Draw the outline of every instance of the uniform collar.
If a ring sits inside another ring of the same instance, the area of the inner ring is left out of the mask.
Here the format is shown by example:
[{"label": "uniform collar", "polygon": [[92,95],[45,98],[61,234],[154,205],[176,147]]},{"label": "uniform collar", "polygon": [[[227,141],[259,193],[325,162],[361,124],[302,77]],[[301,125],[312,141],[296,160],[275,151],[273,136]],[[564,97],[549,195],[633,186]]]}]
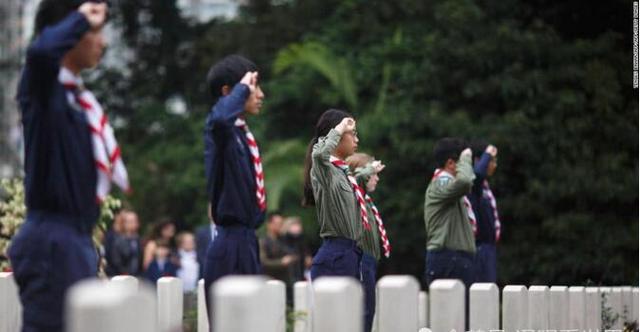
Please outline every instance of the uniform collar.
[{"label": "uniform collar", "polygon": [[60,67],[58,78],[61,83],[72,83],[79,87],[83,87],[83,82],[80,76],[76,75],[67,68],[65,67]]}]

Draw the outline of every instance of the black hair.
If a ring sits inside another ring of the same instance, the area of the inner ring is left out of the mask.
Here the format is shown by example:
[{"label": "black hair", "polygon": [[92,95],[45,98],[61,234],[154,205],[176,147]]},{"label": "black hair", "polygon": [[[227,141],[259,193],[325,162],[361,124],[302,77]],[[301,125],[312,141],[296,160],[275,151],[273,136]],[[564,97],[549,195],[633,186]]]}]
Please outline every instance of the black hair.
[{"label": "black hair", "polygon": [[[89,1],[87,0],[42,0],[38,6],[35,18],[33,36],[36,37],[48,26],[55,25],[61,21],[71,13],[79,8],[84,3]],[[108,3],[108,1],[95,0],[91,0],[91,2],[102,3]]]},{"label": "black hair", "polygon": [[457,161],[461,153],[467,146],[466,142],[460,138],[456,138],[446,137],[438,140],[435,145],[433,151],[433,156],[436,163],[436,167],[443,168],[448,160],[452,159]]},{"label": "black hair", "polygon": [[211,67],[207,75],[207,83],[212,97],[216,99],[222,95],[221,88],[226,85],[231,88],[242,79],[247,72],[259,70],[253,62],[241,55],[234,54],[225,57]]},{"label": "black hair", "polygon": [[488,145],[488,143],[483,139],[475,139],[471,141],[470,146],[471,147],[474,158],[480,158],[485,151]]},{"label": "black hair", "polygon": [[352,118],[352,115],[345,111],[334,109],[329,109],[321,115],[315,127],[315,133],[308,146],[304,164],[304,178],[303,197],[302,206],[310,206],[315,205],[315,200],[313,194],[313,189],[311,185],[310,172],[312,164],[311,156],[313,147],[318,141],[319,138],[325,136],[345,118]]}]

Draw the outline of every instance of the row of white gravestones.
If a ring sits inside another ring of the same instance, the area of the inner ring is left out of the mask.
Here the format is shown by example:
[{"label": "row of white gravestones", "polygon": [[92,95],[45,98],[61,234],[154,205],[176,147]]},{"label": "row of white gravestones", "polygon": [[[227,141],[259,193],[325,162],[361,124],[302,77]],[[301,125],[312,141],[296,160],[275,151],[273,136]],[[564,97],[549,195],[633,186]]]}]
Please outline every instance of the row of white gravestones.
[{"label": "row of white gravestones", "polygon": [[[178,278],[161,278],[155,290],[132,277],[118,276],[109,281],[91,280],[80,283],[72,288],[67,299],[67,319],[70,331],[159,331],[168,332],[181,330],[182,320],[182,284]],[[507,286],[502,291],[502,329],[506,331],[541,329],[559,329],[597,330],[602,328],[601,313],[601,298],[611,314],[623,317],[614,322],[612,329],[618,329],[624,321],[638,321],[638,288],[626,287],[587,287]],[[411,276],[387,276],[378,281],[375,331],[414,331],[427,326],[434,332],[464,330],[464,288],[458,280],[439,280],[431,284],[429,295],[420,291],[417,281]],[[214,319],[215,331],[255,330],[281,332],[285,330],[285,285],[279,281],[268,281],[260,277],[227,277],[217,282],[212,289],[213,306],[211,316],[216,317],[233,317],[233,319]],[[362,328],[362,290],[359,283],[349,278],[323,278],[311,284],[304,282],[297,283],[294,288],[295,332],[324,331],[356,331]],[[499,290],[495,284],[474,284],[469,291],[469,328],[475,331],[499,330]],[[20,324],[20,308],[16,288],[11,273],[0,273],[0,331],[17,331]],[[198,331],[208,331],[203,281],[199,281],[198,294]]]},{"label": "row of white gravestones", "polygon": [[[506,331],[539,330],[600,330],[604,327],[601,318],[602,298],[605,308],[611,308],[612,317],[619,315],[610,329],[621,329],[624,322],[638,321],[638,288],[625,287],[603,288],[592,287],[540,286],[508,286],[503,289],[502,310],[503,322],[500,326],[500,301],[498,287],[493,284],[473,284],[469,291],[469,329],[476,331],[486,331],[502,329]],[[411,277],[390,276],[381,279],[378,284],[376,322],[376,331],[415,331],[414,323],[420,328],[424,326],[414,308],[417,299],[419,310],[425,310],[426,305],[420,305],[420,296]],[[462,284],[455,280],[438,280],[430,286],[428,313],[432,320],[426,324],[433,332],[463,331],[465,324],[464,305],[465,291]],[[301,326],[296,332],[311,331]]]},{"label": "row of white gravestones", "polygon": [[554,286],[550,288],[546,286],[532,286],[528,289],[524,286],[508,286],[503,289],[503,329],[508,332],[520,330],[559,330],[563,329],[594,330],[601,329],[599,292],[597,288],[572,287]]},{"label": "row of white gravestones", "polygon": [[[601,313],[601,296],[605,307],[611,308],[611,312],[621,316],[611,328],[616,329],[622,326],[623,321],[638,321],[638,289],[629,287],[598,287],[532,286],[506,286],[502,293],[502,329],[508,332],[522,330],[550,330],[573,329],[594,331],[602,328]],[[438,280],[431,284],[427,302],[427,294],[419,291],[418,282],[411,276],[387,276],[378,281],[375,331],[414,331],[427,326],[434,332],[463,331],[465,326],[464,314],[465,288],[458,280]],[[216,331],[261,330],[280,332],[285,330],[285,285],[279,281],[268,281],[261,277],[236,277],[222,278],[212,289],[213,306],[211,314]],[[352,331],[361,329],[362,319],[362,289],[358,283],[348,278],[323,278],[313,283],[299,282],[294,286],[294,330],[298,332],[321,331]],[[469,329],[476,331],[499,330],[500,305],[499,290],[495,284],[474,284],[469,290]],[[172,331],[179,325],[182,315],[181,288],[176,278],[164,278],[158,284],[158,327],[160,331]],[[204,301],[204,285],[200,280],[198,294],[198,331],[208,331],[208,323]],[[128,292],[138,287],[136,280],[129,277],[115,277],[111,283]],[[234,319],[215,319],[215,317],[234,317]],[[428,317],[434,317],[429,323]]]},{"label": "row of white gravestones", "polygon": [[[613,321],[612,330],[622,330],[624,322],[638,322],[638,288],[626,287],[596,287],[532,286],[527,289],[525,286],[507,286],[503,289],[502,306],[502,329],[508,332],[522,330],[587,330],[595,331],[603,328],[602,316],[608,316]],[[458,281],[435,281],[430,288],[430,317],[439,317],[437,321],[433,320],[429,324],[432,331],[436,332],[457,329],[464,323],[463,319],[447,321],[441,317],[453,314],[458,317],[464,317],[460,313],[463,303],[464,294]],[[476,331],[481,330],[486,331],[500,329],[498,311],[500,305],[497,286],[490,284],[473,284],[469,291],[469,329]],[[443,302],[441,294],[449,294],[447,303]],[[603,315],[601,309],[608,310],[607,315]],[[447,308],[445,313],[439,311],[443,308]],[[440,305],[440,309],[433,308]]]},{"label": "row of white gravestones", "polygon": [[[286,331],[286,305],[285,286],[283,282],[255,276],[233,276],[223,278],[216,282],[211,289],[212,306],[210,314],[215,332],[248,331],[281,332]],[[294,330],[298,332],[305,331],[318,331],[347,332],[362,330],[363,296],[360,284],[353,278],[327,277],[316,280],[312,286],[306,282],[297,284],[294,288],[295,301],[293,314],[296,320]],[[415,304],[412,302],[417,322],[417,292]],[[204,286],[200,283],[200,298],[204,297]],[[206,326],[204,320],[197,330],[203,332]],[[206,312],[200,309],[197,316],[205,316]],[[218,317],[225,317],[230,319],[218,319]],[[411,332],[418,331],[416,326]]]},{"label": "row of white gravestones", "polygon": [[[612,329],[621,328],[623,321],[638,321],[638,289],[630,287],[599,288],[595,287],[535,286],[508,286],[503,289],[502,310],[502,329],[506,331],[531,330],[597,330],[602,328],[601,313],[601,300],[604,299],[604,306],[610,308],[613,314],[618,314],[622,317],[613,323]],[[414,331],[427,326],[434,332],[464,329],[464,286],[457,280],[439,280],[431,284],[428,302],[426,293],[420,292],[418,282],[411,276],[385,276],[378,282],[375,330],[379,332],[392,331]],[[230,320],[224,319],[215,321],[216,331],[251,330],[256,326],[268,327],[267,331],[280,332],[285,330],[285,288],[282,282],[270,281],[257,277],[231,277],[223,279],[214,286],[212,297],[215,303],[227,303],[226,307],[214,305],[211,315],[219,317],[241,317],[245,318]],[[294,328],[295,332],[357,330],[361,329],[362,293],[360,285],[349,278],[323,278],[311,285],[305,282],[298,282],[294,288]],[[469,329],[476,331],[499,330],[500,306],[499,290],[495,284],[474,284],[469,291]],[[199,315],[206,324],[206,317],[201,309]],[[200,294],[205,294],[201,281]],[[435,317],[430,323],[426,317]],[[238,303],[235,307],[228,303]]]},{"label": "row of white gravestones", "polygon": [[154,331],[167,332],[182,331],[183,307],[183,291],[182,282],[179,278],[167,277],[159,279],[155,289],[146,283],[141,283],[135,278],[131,276],[117,276],[108,281],[93,279],[81,282],[71,288],[67,297],[67,312],[68,331],[72,332],[91,331],[103,332],[124,331]]},{"label": "row of white gravestones", "polygon": [[[638,288],[626,287],[589,287],[541,286],[532,286],[528,289],[524,286],[508,286],[503,289],[503,326],[504,331],[531,330],[589,330],[594,331],[602,329],[605,322],[601,321],[603,316],[609,317],[613,325],[604,328],[614,330],[622,330],[624,322],[638,322]],[[608,313],[602,312],[603,307]],[[472,301],[472,311],[474,310]]]},{"label": "row of white gravestones", "polygon": [[[362,327],[363,312],[362,291],[361,285],[351,278],[327,277],[316,280],[313,285],[307,282],[297,282],[294,286],[294,309],[293,316],[295,320],[294,327],[294,332],[327,331],[359,331]],[[387,276],[380,279],[377,285],[376,313],[374,319],[374,331],[380,332],[403,331],[415,332],[420,328],[427,326],[427,296],[425,292],[419,292],[420,286],[416,279],[410,276]]]}]

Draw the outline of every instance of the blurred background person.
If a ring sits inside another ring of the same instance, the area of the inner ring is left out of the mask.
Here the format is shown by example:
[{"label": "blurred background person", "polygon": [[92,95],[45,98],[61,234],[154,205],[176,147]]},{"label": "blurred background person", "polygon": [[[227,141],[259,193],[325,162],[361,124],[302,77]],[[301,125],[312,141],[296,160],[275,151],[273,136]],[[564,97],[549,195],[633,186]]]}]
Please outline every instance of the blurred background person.
[{"label": "blurred background person", "polygon": [[266,235],[259,239],[260,249],[260,257],[263,268],[265,274],[275,279],[284,281],[287,285],[291,284],[291,280],[290,266],[294,263],[297,258],[291,253],[280,237],[281,230],[284,219],[283,216],[277,213],[270,213],[267,219],[266,226]]},{"label": "blurred background person", "polygon": [[178,266],[170,260],[171,249],[169,243],[163,240],[159,240],[155,242],[154,251],[154,256],[148,267],[145,271],[144,276],[155,286],[159,278],[164,277],[176,277],[177,275]]},{"label": "blurred background person", "polygon": [[139,232],[140,225],[138,217],[135,212],[128,210],[124,210],[120,213],[122,221],[122,234],[115,234],[111,255],[111,260],[109,264],[112,275],[127,275],[136,276],[140,275],[141,269],[141,246]]},{"label": "blurred background person", "polygon": [[105,273],[109,276],[113,276],[118,274],[111,267],[113,260],[112,254],[114,242],[116,237],[123,233],[123,219],[125,212],[124,208],[116,214],[110,228],[105,233],[103,242],[104,244],[104,259],[106,260],[106,264]]},{"label": "blurred background person", "polygon": [[193,234],[189,232],[181,232],[177,238],[178,246],[179,268],[176,275],[183,281],[183,291],[186,293],[190,293],[196,290],[199,274],[200,267],[197,260],[196,245],[195,239]]},{"label": "blurred background person", "polygon": [[175,239],[176,229],[175,225],[172,221],[167,219],[159,222],[152,226],[151,233],[144,246],[143,261],[143,269],[146,270],[153,259],[157,243],[157,242],[162,241],[167,245],[171,254],[176,253]]},{"label": "blurred background person", "polygon": [[281,239],[287,248],[287,251],[296,257],[290,266],[291,280],[292,284],[296,282],[308,279],[307,276],[312,260],[312,256],[304,237],[303,226],[300,217],[296,216],[285,217],[281,230]]}]

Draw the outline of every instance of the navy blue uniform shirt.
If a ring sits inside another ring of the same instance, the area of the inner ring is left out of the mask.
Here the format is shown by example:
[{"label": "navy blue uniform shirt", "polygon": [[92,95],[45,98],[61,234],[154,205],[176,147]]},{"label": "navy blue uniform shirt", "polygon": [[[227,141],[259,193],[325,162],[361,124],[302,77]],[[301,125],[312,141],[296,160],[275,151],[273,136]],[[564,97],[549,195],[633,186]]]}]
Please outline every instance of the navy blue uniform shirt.
[{"label": "navy blue uniform shirt", "polygon": [[72,108],[67,101],[65,89],[57,79],[63,56],[74,47],[90,27],[83,14],[74,12],[56,25],[45,28],[27,50],[26,62],[18,88],[17,99],[22,112],[25,146],[25,181],[26,203],[28,211],[35,211],[59,215],[85,229],[91,229],[97,218],[99,210],[96,200],[96,192],[97,172],[94,160],[90,132],[85,114]]},{"label": "navy blue uniform shirt", "polygon": [[487,171],[489,163],[492,159],[491,155],[484,151],[479,161],[474,166],[474,172],[476,176],[471,192],[467,197],[471,203],[477,222],[477,228],[476,243],[496,243],[495,226],[495,219],[489,199],[483,197],[483,184],[487,177]]},{"label": "navy blue uniform shirt", "polygon": [[244,130],[235,126],[235,121],[244,111],[244,105],[250,93],[249,87],[244,84],[237,83],[227,96],[221,97],[211,110],[206,120],[204,138],[205,142],[205,170],[207,178],[207,189],[212,209],[212,216],[215,224],[225,226],[235,226],[240,225],[250,228],[258,228],[264,220],[265,214],[259,210],[257,203],[256,190],[255,170]]}]

